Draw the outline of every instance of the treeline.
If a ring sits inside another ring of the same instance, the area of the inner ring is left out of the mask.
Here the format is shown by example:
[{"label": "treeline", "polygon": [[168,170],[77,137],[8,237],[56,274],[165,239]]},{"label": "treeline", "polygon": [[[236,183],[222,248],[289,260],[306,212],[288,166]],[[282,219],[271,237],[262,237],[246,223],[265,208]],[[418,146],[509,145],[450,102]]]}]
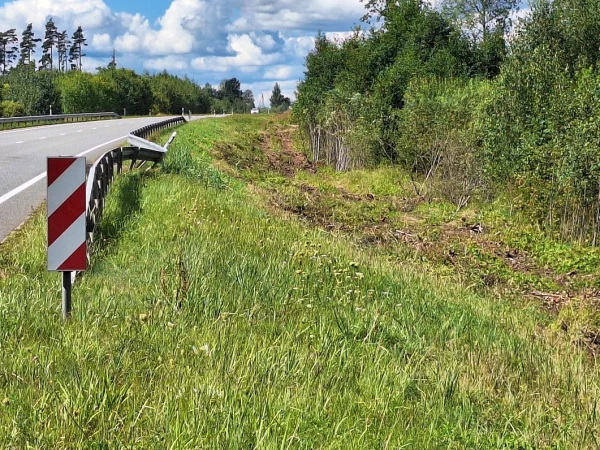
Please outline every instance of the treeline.
[{"label": "treeline", "polygon": [[517,3],[503,0],[446,1],[441,10],[434,10],[418,0],[370,0],[364,20],[380,23],[368,32],[357,30],[352,38],[336,43],[319,34],[314,51],[306,59],[306,78],[300,83],[294,114],[306,134],[314,160],[324,160],[342,170],[388,162],[406,167],[417,195],[446,198],[460,208],[473,199],[487,200],[504,196],[548,231],[567,238],[597,245],[600,228],[600,77],[598,64],[600,43],[600,3],[593,0],[542,0],[535,3],[531,13],[507,35],[510,16]]},{"label": "treeline", "polygon": [[[182,78],[171,75],[164,71],[155,75],[138,75],[134,71],[117,67],[114,56],[106,67],[98,67],[94,75],[82,71],[83,50],[87,43],[80,25],[69,40],[67,30],[59,32],[51,17],[46,23],[44,39],[37,38],[30,23],[22,33],[20,41],[15,28],[0,33],[0,117],[10,117],[26,115],[40,115],[53,113],[77,113],[110,111],[132,115],[165,114],[177,114],[190,111],[195,113],[224,112],[249,112],[254,106],[253,92],[249,90],[242,92],[239,79],[233,78],[224,80],[216,90],[209,84],[201,86],[186,77]],[[38,44],[42,50],[39,67],[34,57]]]},{"label": "treeline", "polygon": [[165,72],[139,75],[132,70],[112,67],[99,68],[96,74],[75,70],[64,73],[54,70],[34,70],[32,65],[19,64],[0,77],[0,116],[8,117],[49,114],[50,110],[54,113],[74,113],[111,111],[126,115],[171,114],[181,114],[182,110],[195,113],[248,112],[254,105],[252,91],[241,92],[239,80],[235,78],[224,80],[217,89],[208,84],[201,86],[186,77],[178,77]]},{"label": "treeline", "polygon": [[57,70],[63,72],[69,70],[82,70],[83,47],[87,46],[81,25],[77,28],[70,38],[66,30],[59,32],[52,18],[49,18],[46,24],[44,39],[36,38],[31,22],[22,33],[20,42],[15,28],[0,32],[0,60],[1,74],[5,75],[17,59],[19,64],[36,66],[34,56],[39,42],[42,49],[39,70]]}]

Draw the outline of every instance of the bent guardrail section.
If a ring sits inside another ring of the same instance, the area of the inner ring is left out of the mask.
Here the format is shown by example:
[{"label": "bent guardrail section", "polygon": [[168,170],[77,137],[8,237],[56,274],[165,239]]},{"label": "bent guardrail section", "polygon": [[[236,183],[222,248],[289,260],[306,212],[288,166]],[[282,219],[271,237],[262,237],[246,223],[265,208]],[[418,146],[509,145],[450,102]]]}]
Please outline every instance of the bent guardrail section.
[{"label": "bent guardrail section", "polygon": [[83,120],[107,118],[118,119],[122,117],[118,114],[113,112],[101,112],[99,113],[64,114],[33,116],[31,116],[0,118],[0,127],[12,124],[48,122],[74,122]]},{"label": "bent guardrail section", "polygon": [[128,138],[128,143],[132,146],[116,148],[104,153],[89,169],[86,184],[86,201],[87,205],[86,216],[86,222],[88,246],[88,262],[90,258],[89,250],[94,239],[94,235],[103,213],[105,204],[105,200],[115,176],[122,173],[124,161],[129,161],[129,170],[140,168],[148,162],[153,162],[153,167],[164,159],[169,146],[175,138],[175,131],[171,136],[167,143],[163,146],[150,142],[143,138],[163,130],[186,122],[185,118],[178,117],[144,127],[131,133]]}]

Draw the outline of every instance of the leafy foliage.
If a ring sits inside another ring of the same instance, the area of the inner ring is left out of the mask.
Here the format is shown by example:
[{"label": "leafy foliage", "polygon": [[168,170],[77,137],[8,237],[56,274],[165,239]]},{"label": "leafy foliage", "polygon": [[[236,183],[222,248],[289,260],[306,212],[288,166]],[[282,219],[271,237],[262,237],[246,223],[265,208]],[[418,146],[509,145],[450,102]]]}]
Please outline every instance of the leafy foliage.
[{"label": "leafy foliage", "polygon": [[310,140],[310,145],[314,160],[324,158],[342,171],[367,163],[394,160],[396,156],[394,136],[399,125],[397,112],[404,106],[404,93],[413,78],[430,76],[441,77],[466,76],[469,72],[472,54],[467,41],[456,28],[437,12],[418,1],[404,0],[400,2],[369,2],[367,5],[384,25],[367,33],[357,28],[351,38],[340,42],[329,41],[325,35],[317,35],[315,49],[306,59],[306,78],[298,87],[298,99],[294,113]]},{"label": "leafy foliage", "polygon": [[443,197],[460,208],[474,196],[486,200],[493,192],[513,195],[516,209],[553,235],[594,245],[600,240],[600,75],[598,70],[600,41],[600,4],[591,0],[543,0],[535,4],[530,15],[515,29],[508,49],[505,34],[509,26],[509,15],[517,6],[513,0],[447,0],[443,15],[416,0],[369,0],[363,21],[378,25],[368,32],[357,29],[352,37],[338,43],[318,34],[314,51],[306,57],[306,79],[298,86],[298,100],[294,115],[306,137],[313,161],[324,160],[340,171],[385,161],[399,164],[411,174],[414,189],[426,197]]}]

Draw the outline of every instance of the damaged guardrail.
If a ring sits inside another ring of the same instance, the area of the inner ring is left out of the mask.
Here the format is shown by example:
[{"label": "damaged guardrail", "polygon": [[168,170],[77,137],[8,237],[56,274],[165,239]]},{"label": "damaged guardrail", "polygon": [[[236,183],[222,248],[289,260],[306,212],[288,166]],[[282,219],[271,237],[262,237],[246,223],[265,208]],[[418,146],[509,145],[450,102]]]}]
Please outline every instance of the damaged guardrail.
[{"label": "damaged guardrail", "polygon": [[153,163],[153,167],[164,159],[169,146],[173,141],[176,135],[175,131],[166,144],[162,146],[144,139],[154,133],[159,132],[171,127],[187,122],[184,117],[178,117],[144,127],[130,133],[127,140],[131,146],[116,148],[105,153],[93,164],[89,170],[86,183],[86,223],[88,250],[88,261],[90,257],[89,250],[94,239],[94,235],[103,213],[105,204],[105,200],[115,176],[122,173],[124,163],[129,161],[129,170],[140,168],[149,162]]}]

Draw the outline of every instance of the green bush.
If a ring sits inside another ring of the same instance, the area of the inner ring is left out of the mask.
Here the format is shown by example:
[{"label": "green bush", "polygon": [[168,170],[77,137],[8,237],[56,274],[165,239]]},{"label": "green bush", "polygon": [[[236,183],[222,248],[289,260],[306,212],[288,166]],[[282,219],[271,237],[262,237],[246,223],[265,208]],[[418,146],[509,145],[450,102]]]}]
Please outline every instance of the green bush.
[{"label": "green bush", "polygon": [[521,208],[545,229],[564,238],[597,244],[600,227],[600,83],[597,66],[600,24],[600,6],[595,2],[585,1],[585,6],[572,0],[557,0],[553,2],[544,1],[537,3],[530,18],[524,24],[511,48],[511,54],[494,86],[491,99],[486,105],[484,147],[487,175],[499,186],[514,186]]},{"label": "green bush", "polygon": [[487,183],[484,173],[485,162],[481,153],[482,119],[485,105],[491,89],[491,83],[487,81],[453,79],[451,80],[426,79],[411,83],[405,95],[405,104],[399,115],[399,127],[395,141],[398,161],[410,172],[416,195],[441,197],[450,200],[459,208],[464,207],[473,196],[479,196],[486,191]]},{"label": "green bush", "polygon": [[5,100],[0,102],[0,117],[17,117],[25,115],[25,110],[22,104],[9,100]]}]

